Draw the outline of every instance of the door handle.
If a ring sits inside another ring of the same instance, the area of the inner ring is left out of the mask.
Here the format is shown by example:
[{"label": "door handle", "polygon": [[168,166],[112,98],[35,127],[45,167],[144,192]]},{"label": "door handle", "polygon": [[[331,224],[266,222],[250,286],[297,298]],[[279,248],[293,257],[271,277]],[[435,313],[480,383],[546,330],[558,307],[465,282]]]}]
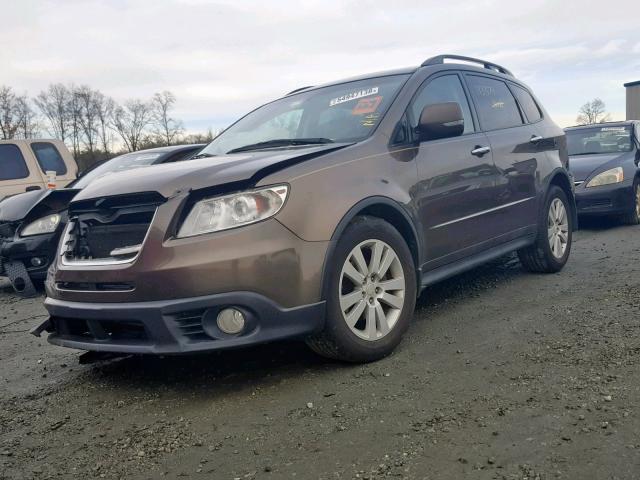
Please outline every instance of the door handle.
[{"label": "door handle", "polygon": [[476,146],[471,152],[471,154],[480,157],[490,152],[492,150],[488,147],[484,146]]},{"label": "door handle", "polygon": [[41,190],[41,187],[39,186],[29,186],[25,188],[25,192],[35,191],[37,190]]},{"label": "door handle", "polygon": [[531,143],[537,143],[543,140],[543,137],[538,135],[533,135],[530,140]]}]

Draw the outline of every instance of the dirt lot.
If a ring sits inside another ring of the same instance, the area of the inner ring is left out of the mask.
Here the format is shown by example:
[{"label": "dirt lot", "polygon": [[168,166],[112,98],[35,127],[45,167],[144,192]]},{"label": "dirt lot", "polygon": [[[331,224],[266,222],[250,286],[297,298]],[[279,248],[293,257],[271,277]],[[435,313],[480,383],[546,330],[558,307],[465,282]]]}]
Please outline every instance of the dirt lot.
[{"label": "dirt lot", "polygon": [[512,256],[428,289],[420,299],[414,322],[401,348],[390,358],[365,366],[343,365],[319,359],[294,342],[220,354],[183,358],[128,358],[90,366],[78,365],[78,352],[51,346],[25,333],[45,315],[40,300],[20,300],[5,290],[0,295],[0,478],[195,478],[238,479],[301,478],[410,478],[625,479],[640,478],[640,227],[591,225],[577,233],[571,260],[564,272],[552,276],[525,274]]}]

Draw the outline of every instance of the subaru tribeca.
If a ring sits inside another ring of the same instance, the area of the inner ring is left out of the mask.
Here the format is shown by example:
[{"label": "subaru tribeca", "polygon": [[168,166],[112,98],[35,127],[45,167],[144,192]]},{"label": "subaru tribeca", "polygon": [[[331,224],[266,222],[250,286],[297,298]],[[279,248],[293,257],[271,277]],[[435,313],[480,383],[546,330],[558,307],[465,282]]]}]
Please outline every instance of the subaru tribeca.
[{"label": "subaru tribeca", "polygon": [[152,166],[143,177],[120,173],[91,183],[70,203],[68,227],[61,241],[59,256],[48,277],[46,307],[51,316],[31,333],[48,332],[52,344],[92,351],[164,354],[209,351],[293,337],[304,338],[316,353],[356,363],[378,359],[392,352],[409,326],[417,297],[425,286],[515,250],[526,269],[537,272],[558,272],[570,256],[575,207],[564,133],[550,118],[528,88],[503,67],[482,60],[448,55],[428,59],[419,67],[374,74],[323,85],[298,89],[249,113],[227,129],[189,163]]}]

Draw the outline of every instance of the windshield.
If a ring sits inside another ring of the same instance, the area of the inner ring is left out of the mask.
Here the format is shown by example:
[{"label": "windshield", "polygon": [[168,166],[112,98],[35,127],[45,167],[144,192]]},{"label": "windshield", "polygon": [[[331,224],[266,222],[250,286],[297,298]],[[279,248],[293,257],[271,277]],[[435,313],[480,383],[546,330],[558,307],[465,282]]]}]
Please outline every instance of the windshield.
[{"label": "windshield", "polygon": [[110,174],[135,168],[151,166],[163,153],[134,153],[136,152],[116,157],[91,170],[76,181],[68,186],[67,188],[83,189],[92,181]]},{"label": "windshield", "polygon": [[285,148],[297,145],[339,142],[351,142],[361,140],[369,136],[381,119],[409,75],[392,75],[345,83],[321,88],[288,96],[265,105],[248,114],[226,130],[204,149],[200,154],[221,155],[234,151],[253,150],[278,147]]},{"label": "windshield", "polygon": [[632,150],[632,145],[631,126],[603,126],[598,127],[570,130],[566,131],[568,148],[568,152],[569,156],[580,155],[628,152]]}]

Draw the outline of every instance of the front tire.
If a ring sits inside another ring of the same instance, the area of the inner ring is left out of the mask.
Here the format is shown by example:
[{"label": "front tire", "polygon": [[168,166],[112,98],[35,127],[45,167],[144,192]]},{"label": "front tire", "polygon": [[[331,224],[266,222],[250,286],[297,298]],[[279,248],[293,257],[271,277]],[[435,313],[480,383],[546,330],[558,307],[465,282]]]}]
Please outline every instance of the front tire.
[{"label": "front tire", "polygon": [[416,271],[411,253],[404,239],[396,229],[385,221],[375,217],[359,216],[348,226],[338,242],[328,265],[326,290],[327,314],[323,331],[306,340],[310,348],[322,356],[349,362],[368,362],[377,360],[390,354],[400,342],[409,325],[416,303]]},{"label": "front tire", "polygon": [[628,213],[623,216],[623,223],[630,225],[636,225],[640,224],[640,182],[637,178],[633,185],[634,205],[634,209]]},{"label": "front tire", "polygon": [[562,189],[554,185],[548,191],[544,206],[539,215],[538,224],[538,232],[535,243],[518,251],[518,255],[523,266],[527,271],[542,273],[554,273],[560,271],[568,261],[572,243],[573,217],[567,196]]}]

